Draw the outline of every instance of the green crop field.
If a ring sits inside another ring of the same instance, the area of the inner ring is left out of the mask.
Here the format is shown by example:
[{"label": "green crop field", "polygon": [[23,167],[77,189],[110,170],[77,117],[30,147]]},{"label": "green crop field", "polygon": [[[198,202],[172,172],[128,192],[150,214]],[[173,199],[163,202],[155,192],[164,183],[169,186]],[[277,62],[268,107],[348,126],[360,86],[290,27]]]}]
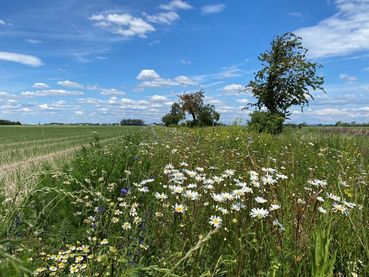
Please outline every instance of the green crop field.
[{"label": "green crop field", "polygon": [[35,172],[39,168],[47,163],[53,165],[56,163],[63,163],[82,147],[94,142],[97,137],[103,143],[109,143],[113,142],[115,138],[127,133],[125,128],[117,126],[112,127],[98,126],[95,127],[87,126],[0,126],[0,182],[7,183],[7,186],[3,186],[3,190],[14,190],[17,182],[25,179],[22,177],[29,176],[31,172]]},{"label": "green crop field", "polygon": [[[186,128],[143,127],[136,128],[109,127],[0,127],[1,167],[38,158],[39,164],[33,170],[35,177],[27,181],[26,193],[22,192],[22,184],[29,176],[20,175],[17,194],[3,193],[0,199],[0,276],[266,276],[369,276],[369,176],[369,141],[367,137],[343,135],[312,128],[288,129],[278,136],[254,133],[242,127]],[[42,164],[42,157],[49,158],[68,149],[75,149],[57,163]],[[7,187],[9,180],[1,185]]]}]

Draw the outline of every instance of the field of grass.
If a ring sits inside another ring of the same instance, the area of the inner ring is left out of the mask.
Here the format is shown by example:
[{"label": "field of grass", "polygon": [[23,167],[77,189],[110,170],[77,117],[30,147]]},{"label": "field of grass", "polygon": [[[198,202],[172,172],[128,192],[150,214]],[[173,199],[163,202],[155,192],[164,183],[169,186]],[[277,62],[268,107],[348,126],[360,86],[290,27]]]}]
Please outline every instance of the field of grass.
[{"label": "field of grass", "polygon": [[108,143],[127,132],[126,129],[120,127],[90,126],[0,126],[0,183],[6,183],[2,189],[14,191],[17,183],[22,180],[31,173],[37,172],[39,168],[46,164],[52,165],[61,164],[74,155],[71,155],[83,146],[94,142],[97,136],[102,142]]},{"label": "field of grass", "polygon": [[[222,127],[197,129],[153,127],[121,128],[115,133],[108,128],[88,147],[84,147],[61,165],[44,167],[30,185],[26,196],[22,198],[3,196],[0,207],[0,276],[247,276],[369,276],[369,207],[368,203],[369,141],[366,137],[343,136],[312,129],[289,130],[278,136],[252,133],[241,127]],[[61,132],[59,136],[45,135],[45,149],[56,149],[52,145],[62,145],[60,149],[81,145],[76,142],[89,132],[81,131],[67,133]],[[38,132],[31,138],[15,141],[9,138],[6,143],[19,143],[21,149],[36,145],[27,141],[43,141]],[[102,142],[109,135],[119,137],[106,144]]]}]

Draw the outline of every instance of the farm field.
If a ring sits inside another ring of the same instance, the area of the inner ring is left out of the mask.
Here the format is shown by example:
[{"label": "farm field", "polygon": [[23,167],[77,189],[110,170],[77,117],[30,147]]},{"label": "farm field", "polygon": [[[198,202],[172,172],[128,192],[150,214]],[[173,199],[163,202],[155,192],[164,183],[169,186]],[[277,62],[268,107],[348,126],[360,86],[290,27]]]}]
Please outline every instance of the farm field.
[{"label": "farm field", "polygon": [[[24,180],[23,176],[29,176],[29,172],[34,172],[44,164],[52,164],[64,162],[83,146],[94,142],[96,136],[103,142],[106,143],[112,142],[114,138],[120,136],[127,131],[120,127],[88,126],[0,126],[0,182],[7,182],[8,187],[4,187],[5,190],[14,188],[18,180]],[[11,187],[8,183],[12,183]]]},{"label": "farm field", "polygon": [[[278,276],[369,276],[369,209],[368,200],[369,142],[367,138],[331,134],[315,129],[287,130],[279,136],[254,133],[242,127],[184,128],[142,127],[138,128],[71,128],[56,135],[60,130],[45,129],[44,137],[34,130],[32,139],[19,138],[19,150],[42,142],[45,148],[36,153],[42,155],[90,143],[90,131],[99,131],[98,139],[60,163],[39,168],[39,175],[31,181],[24,197],[4,195],[0,210],[0,276]],[[8,134],[4,136],[8,144],[16,142],[10,137],[17,131],[8,128]],[[114,138],[114,143],[104,143],[104,139]]]}]

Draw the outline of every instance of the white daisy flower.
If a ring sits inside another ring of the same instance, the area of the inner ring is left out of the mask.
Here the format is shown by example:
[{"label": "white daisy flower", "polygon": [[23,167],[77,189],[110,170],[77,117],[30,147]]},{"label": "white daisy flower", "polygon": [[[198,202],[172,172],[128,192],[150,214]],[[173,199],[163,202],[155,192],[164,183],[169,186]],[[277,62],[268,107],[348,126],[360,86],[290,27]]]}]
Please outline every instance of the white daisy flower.
[{"label": "white daisy flower", "polygon": [[220,227],[222,224],[222,219],[218,216],[211,216],[210,219],[209,223],[216,228]]},{"label": "white daisy flower", "polygon": [[250,212],[250,216],[253,218],[261,219],[267,217],[269,215],[269,211],[263,208],[253,208]]},{"label": "white daisy flower", "polygon": [[257,196],[255,199],[256,202],[262,204],[262,203],[266,203],[267,201],[267,200],[261,197]]}]

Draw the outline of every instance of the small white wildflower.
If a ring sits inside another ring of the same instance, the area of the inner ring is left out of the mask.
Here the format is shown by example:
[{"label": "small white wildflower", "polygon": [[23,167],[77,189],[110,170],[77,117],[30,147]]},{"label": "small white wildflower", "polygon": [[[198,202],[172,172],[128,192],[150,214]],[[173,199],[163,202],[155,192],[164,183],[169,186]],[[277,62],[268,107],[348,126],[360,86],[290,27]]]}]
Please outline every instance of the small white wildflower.
[{"label": "small white wildflower", "polygon": [[281,208],[281,206],[277,204],[272,204],[269,209],[269,211],[272,211],[277,210]]},{"label": "small white wildflower", "polygon": [[257,196],[255,199],[256,202],[262,204],[262,203],[266,203],[267,201],[267,200],[261,197]]},{"label": "small white wildflower", "polygon": [[327,213],[327,210],[322,207],[319,207],[318,210],[320,213],[325,214]]},{"label": "small white wildflower", "polygon": [[324,198],[323,198],[319,196],[316,198],[318,200],[316,201],[323,202],[325,201]]},{"label": "small white wildflower", "polygon": [[327,197],[334,201],[338,201],[337,202],[341,200],[341,198],[340,197],[335,195],[331,193],[327,193]]},{"label": "small white wildflower", "polygon": [[158,199],[162,201],[167,199],[169,197],[164,193],[160,193],[156,192],[154,195],[156,199]]},{"label": "small white wildflower", "polygon": [[337,203],[333,203],[332,206],[333,204],[333,209],[331,209],[335,212],[339,211],[340,212],[345,215],[348,215],[349,211],[345,206]]},{"label": "small white wildflower", "polygon": [[209,223],[213,226],[216,227],[216,228],[221,226],[222,224],[222,219],[220,217],[216,216],[211,216],[210,219]]},{"label": "small white wildflower", "polygon": [[126,230],[131,229],[131,224],[128,222],[124,222],[122,226],[123,229]]},{"label": "small white wildflower", "polygon": [[175,212],[178,213],[184,213],[185,209],[185,206],[181,204],[175,204],[174,209]]},{"label": "small white wildflower", "polygon": [[278,226],[280,229],[280,231],[284,231],[285,230],[284,226],[280,223],[278,219],[274,219],[272,223],[274,227],[275,226]]},{"label": "small white wildflower", "polygon": [[250,216],[253,218],[261,219],[267,217],[269,213],[269,211],[263,208],[253,208],[250,212]]},{"label": "small white wildflower", "polygon": [[106,239],[102,239],[104,240],[101,240],[100,244],[103,245],[104,245],[108,244],[108,240]]}]

